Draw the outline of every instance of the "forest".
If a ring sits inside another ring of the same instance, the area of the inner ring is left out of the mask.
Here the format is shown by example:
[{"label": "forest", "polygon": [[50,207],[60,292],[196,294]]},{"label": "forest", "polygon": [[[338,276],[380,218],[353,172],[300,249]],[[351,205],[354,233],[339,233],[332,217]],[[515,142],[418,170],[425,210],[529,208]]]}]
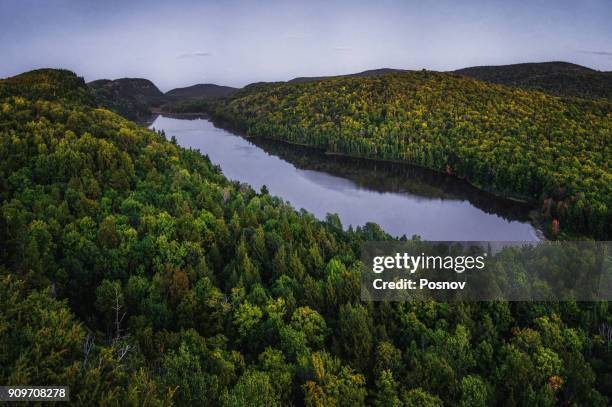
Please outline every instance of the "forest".
[{"label": "forest", "polygon": [[123,78],[114,80],[101,79],[90,82],[87,84],[94,96],[97,104],[115,112],[131,120],[140,121],[144,121],[151,117],[152,113],[152,109],[157,108],[167,101],[165,96],[150,80],[139,78]]},{"label": "forest", "polygon": [[330,153],[409,163],[463,178],[479,188],[504,196],[529,202],[539,209],[542,226],[550,238],[586,237],[605,240],[612,236],[612,173],[609,166],[612,153],[612,104],[604,99],[563,98],[540,92],[492,84],[453,74],[424,71],[390,73],[367,77],[335,77],[298,83],[262,83],[250,85],[224,99],[185,102],[168,108],[175,112],[206,111],[214,118],[228,123],[249,136],[258,136],[317,147]]},{"label": "forest", "polygon": [[[73,405],[334,406],[608,406],[612,397],[612,313],[607,302],[365,302],[360,299],[360,249],[363,242],[391,240],[375,223],[346,229],[335,214],[321,221],[269,194],[229,180],[201,153],[179,147],[171,137],[142,127],[98,105],[82,79],[67,70],[38,70],[0,81],[0,382],[4,385],[69,385]],[[548,208],[567,227],[603,235],[609,232],[610,173],[606,171],[609,158],[610,106],[593,102],[570,104],[538,94],[518,92],[425,72],[374,79],[264,86],[246,90],[216,108],[219,114],[233,115],[253,134],[267,134],[324,147],[331,151],[413,161],[461,175],[488,187],[532,196],[549,193]],[[438,110],[439,103],[457,101],[454,109]],[[400,90],[414,98],[396,98]],[[449,92],[453,86],[461,86],[462,92]],[[520,120],[534,114],[536,121]]]},{"label": "forest", "polygon": [[481,66],[464,68],[452,72],[488,82],[528,89],[537,90],[559,96],[586,98],[602,98],[612,102],[612,71],[599,71],[571,63],[556,61],[558,62],[528,63],[494,66]]},{"label": "forest", "polygon": [[198,84],[187,87],[173,89],[163,94],[152,81],[141,78],[120,78],[115,80],[99,79],[86,83],[89,87],[97,105],[113,111],[129,119],[142,123],[146,122],[155,117],[154,111],[158,110],[167,103],[175,103],[192,99],[204,99],[228,96],[237,89],[231,87],[208,84]]}]

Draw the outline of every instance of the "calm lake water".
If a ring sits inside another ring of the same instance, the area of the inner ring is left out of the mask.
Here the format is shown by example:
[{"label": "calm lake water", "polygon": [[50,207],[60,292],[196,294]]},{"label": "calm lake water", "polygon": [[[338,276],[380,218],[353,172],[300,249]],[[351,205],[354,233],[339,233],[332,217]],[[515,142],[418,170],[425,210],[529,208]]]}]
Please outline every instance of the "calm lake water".
[{"label": "calm lake water", "polygon": [[230,179],[248,183],[258,191],[265,184],[270,192],[288,201],[297,209],[304,208],[322,220],[327,213],[337,213],[345,227],[362,225],[368,222],[375,222],[392,235],[409,237],[416,234],[427,240],[500,241],[531,241],[540,239],[540,234],[528,221],[529,208],[521,204],[493,197],[455,178],[410,166],[328,155],[313,149],[260,139],[247,139],[215,126],[208,120],[200,118],[174,118],[159,116],[150,127],[165,131],[167,137],[175,136],[180,146],[199,150],[222,168],[223,173]]}]

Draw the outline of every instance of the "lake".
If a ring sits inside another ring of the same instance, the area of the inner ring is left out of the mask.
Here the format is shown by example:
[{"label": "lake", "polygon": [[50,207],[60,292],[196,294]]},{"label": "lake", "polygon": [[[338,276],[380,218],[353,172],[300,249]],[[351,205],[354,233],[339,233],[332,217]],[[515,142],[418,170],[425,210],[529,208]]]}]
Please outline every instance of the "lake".
[{"label": "lake", "polygon": [[328,155],[319,150],[263,139],[245,138],[218,127],[205,118],[172,118],[159,115],[150,126],[165,131],[167,137],[175,137],[179,145],[198,150],[221,168],[227,178],[249,184],[258,191],[265,184],[271,194],[282,197],[297,209],[303,208],[323,220],[327,213],[337,213],[345,227],[364,225],[367,221],[376,223],[393,236],[418,235],[427,240],[450,241],[532,241],[541,239],[541,233],[529,223],[530,208],[524,204],[499,198],[479,190],[462,180],[428,170],[401,164],[376,162],[368,160]]}]

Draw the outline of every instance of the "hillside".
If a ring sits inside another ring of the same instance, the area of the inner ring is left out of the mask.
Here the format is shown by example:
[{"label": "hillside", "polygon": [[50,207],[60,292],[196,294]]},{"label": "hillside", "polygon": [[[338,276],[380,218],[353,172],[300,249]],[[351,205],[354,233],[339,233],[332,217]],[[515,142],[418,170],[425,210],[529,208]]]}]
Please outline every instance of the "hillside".
[{"label": "hillside", "polygon": [[309,77],[299,77],[289,80],[288,83],[299,83],[324,79],[336,78],[345,77],[369,77],[393,73],[409,72],[410,71],[400,69],[386,68],[377,69],[369,70],[351,74],[331,76]]},{"label": "hillside", "polygon": [[83,78],[75,75],[71,72],[66,70],[44,68],[35,70],[8,78],[0,80],[0,99],[9,97],[14,95],[18,95],[35,100],[68,100],[92,107],[96,105],[96,100],[86,86]]},{"label": "hillside", "polygon": [[167,101],[163,93],[150,81],[146,79],[136,78],[123,78],[114,80],[102,79],[87,83],[93,91],[94,96],[99,104],[116,112],[127,118],[135,120],[141,120],[145,119],[151,115],[151,108],[160,106]]},{"label": "hillside", "polygon": [[[310,214],[297,212],[280,199],[228,181],[208,159],[197,152],[180,148],[160,135],[110,112],[81,102],[88,89],[72,72],[31,72],[0,82],[0,367],[0,383],[61,384],[70,386],[72,403],[86,405],[214,405],[237,406],[245,396],[262,405],[275,406],[304,398],[301,386],[307,380],[296,373],[299,354],[300,372],[316,378],[313,363],[325,363],[330,375],[309,391],[362,400],[366,397],[365,377],[350,367],[340,352],[328,353],[324,342],[329,340],[326,324],[337,324],[340,305],[349,319],[368,312],[355,301],[359,297],[355,250],[365,235],[384,240],[388,237],[373,224],[348,235],[331,223],[316,221]],[[126,312],[125,318],[115,319],[115,312]]]},{"label": "hillside", "polygon": [[548,62],[546,63],[529,63],[495,66],[484,66],[464,68],[454,71],[454,73],[489,82],[527,89],[538,90],[560,96],[588,98],[601,98],[612,101],[612,72],[604,72],[598,71],[578,65],[564,62]]},{"label": "hillside", "polygon": [[173,89],[165,93],[165,97],[169,100],[176,101],[176,100],[197,99],[203,99],[221,97],[227,97],[237,90],[237,88],[226,86],[222,86],[214,84],[198,84],[187,87]]},{"label": "hillside", "polygon": [[321,148],[329,152],[376,159],[407,162],[458,176],[485,190],[529,201],[542,208],[542,220],[557,232],[607,238],[611,236],[612,218],[612,174],[609,170],[612,144],[612,105],[606,101],[564,100],[542,93],[498,86],[451,74],[431,72],[408,72],[369,77],[341,77],[295,84],[277,83],[250,86],[232,95],[229,99],[197,106],[243,130],[249,135],[267,137]]},{"label": "hillside", "polygon": [[[150,131],[108,110],[92,107],[87,101],[88,89],[77,76],[67,71],[32,72],[0,82],[0,345],[0,382],[9,385],[69,385],[72,405],[196,405],[232,407],[246,405],[364,406],[392,401],[396,406],[489,405],[607,405],[612,392],[612,354],[599,329],[612,321],[607,303],[519,303],[364,302],[360,300],[360,246],[364,241],[389,239],[375,224],[344,232],[335,215],[322,222],[263,191],[259,194],[248,186],[230,182],[199,152],[181,148],[160,133]],[[559,275],[573,276],[561,267]]]}]

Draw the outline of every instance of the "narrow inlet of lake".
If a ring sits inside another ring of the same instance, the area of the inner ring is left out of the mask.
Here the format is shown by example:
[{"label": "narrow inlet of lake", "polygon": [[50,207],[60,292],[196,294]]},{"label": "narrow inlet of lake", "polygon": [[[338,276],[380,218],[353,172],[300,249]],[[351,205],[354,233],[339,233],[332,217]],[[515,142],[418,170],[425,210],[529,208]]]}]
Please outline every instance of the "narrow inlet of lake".
[{"label": "narrow inlet of lake", "polygon": [[160,116],[150,125],[157,130],[164,130],[168,138],[174,136],[182,147],[196,149],[220,166],[223,173],[229,179],[247,183],[257,190],[266,185],[271,194],[281,197],[297,209],[303,208],[323,220],[328,213],[337,213],[345,228],[350,225],[356,227],[372,221],[394,236],[418,235],[427,240],[450,241],[531,241],[540,239],[542,234],[529,223],[529,206],[496,197],[478,190],[459,179],[411,166],[327,155],[317,150],[263,139],[247,139],[215,126],[211,121],[200,118],[173,118]]}]

